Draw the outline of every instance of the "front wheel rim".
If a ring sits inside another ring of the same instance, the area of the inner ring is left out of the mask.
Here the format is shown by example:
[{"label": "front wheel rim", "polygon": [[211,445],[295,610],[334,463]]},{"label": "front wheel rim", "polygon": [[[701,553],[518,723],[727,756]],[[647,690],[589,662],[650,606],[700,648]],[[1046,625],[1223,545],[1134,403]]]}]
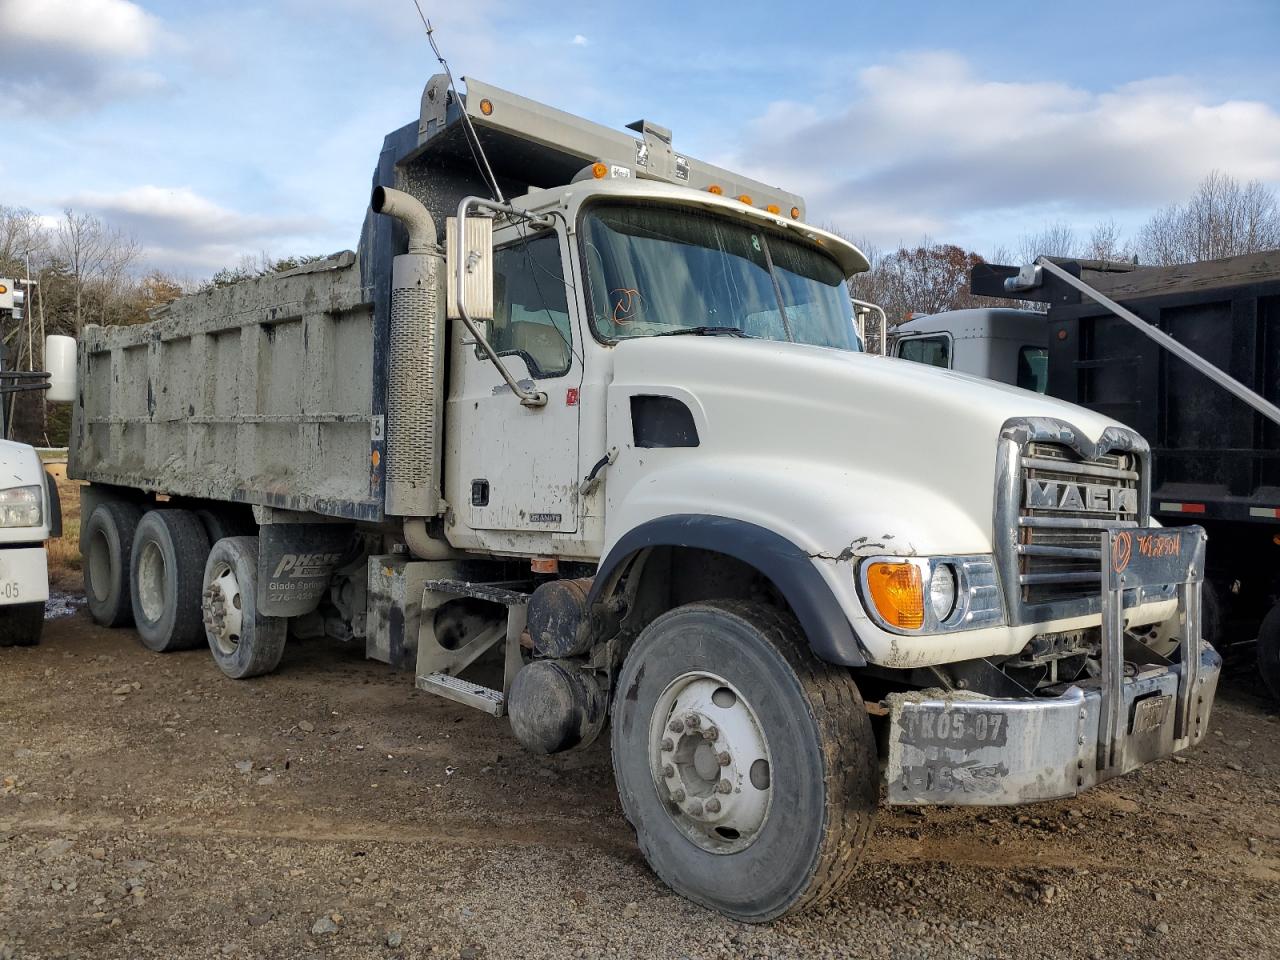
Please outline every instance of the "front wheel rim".
[{"label": "front wheel rim", "polygon": [[674,824],[692,843],[712,854],[733,854],[745,849],[757,840],[767,821],[771,805],[772,758],[762,724],[748,701],[726,679],[707,672],[690,672],[674,679],[659,696],[650,720],[649,741],[650,766],[657,792]]},{"label": "front wheel rim", "polygon": [[230,564],[225,562],[216,564],[203,599],[203,619],[206,630],[219,653],[225,656],[233,656],[238,649],[243,625],[243,598],[238,580]]}]

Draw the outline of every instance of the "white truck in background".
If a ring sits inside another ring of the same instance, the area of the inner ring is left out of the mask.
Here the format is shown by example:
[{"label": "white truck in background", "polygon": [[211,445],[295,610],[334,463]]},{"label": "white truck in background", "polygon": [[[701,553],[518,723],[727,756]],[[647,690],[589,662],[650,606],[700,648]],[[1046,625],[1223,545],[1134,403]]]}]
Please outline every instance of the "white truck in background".
[{"label": "white truck in background", "polygon": [[[419,118],[385,138],[358,252],[174,302],[145,325],[87,329],[80,344],[69,473],[83,480],[85,583],[90,612],[101,624],[135,624],[143,643],[159,652],[206,645],[225,674],[241,679],[272,671],[291,636],[363,642],[367,656],[413,672],[418,689],[510,719],[515,738],[540,754],[586,746],[607,727],[622,806],[655,873],[686,897],[744,921],[766,921],[828,896],[851,875],[885,786],[889,803],[1004,804],[1066,797],[1204,738],[1221,661],[1199,635],[1200,538],[1148,529],[1147,444],[1106,417],[1043,397],[860,352],[846,280],[868,266],[859,249],[805,222],[802,198],[675,152],[669,130],[641,120],[622,134],[470,79],[464,97],[441,75],[425,86]],[[1147,641],[1174,636],[1172,654],[1159,655]]]},{"label": "white truck in background", "polygon": [[[50,337],[46,348],[59,366],[57,387],[50,389],[50,374],[13,371],[0,366],[0,647],[38,645],[43,631],[45,604],[49,594],[46,540],[61,535],[61,513],[56,484],[32,446],[8,440],[9,397],[16,393],[48,390],[48,400],[71,401],[67,386],[74,381],[74,342],[69,337]],[[23,299],[19,281],[0,277],[0,320],[21,316]]]}]

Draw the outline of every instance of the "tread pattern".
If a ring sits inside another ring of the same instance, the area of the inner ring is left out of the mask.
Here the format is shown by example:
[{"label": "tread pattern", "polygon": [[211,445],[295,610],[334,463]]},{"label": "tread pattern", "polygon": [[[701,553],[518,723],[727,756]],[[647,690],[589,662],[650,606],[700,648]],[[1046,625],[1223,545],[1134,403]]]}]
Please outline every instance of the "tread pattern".
[{"label": "tread pattern", "polygon": [[802,910],[830,897],[850,881],[870,836],[879,802],[879,769],[874,736],[861,694],[848,670],[819,660],[812,652],[797,620],[790,613],[754,601],[718,600],[696,604],[716,608],[744,620],[765,634],[792,667],[812,708],[824,760],[827,819],[812,880],[807,890],[793,903],[788,912]]}]

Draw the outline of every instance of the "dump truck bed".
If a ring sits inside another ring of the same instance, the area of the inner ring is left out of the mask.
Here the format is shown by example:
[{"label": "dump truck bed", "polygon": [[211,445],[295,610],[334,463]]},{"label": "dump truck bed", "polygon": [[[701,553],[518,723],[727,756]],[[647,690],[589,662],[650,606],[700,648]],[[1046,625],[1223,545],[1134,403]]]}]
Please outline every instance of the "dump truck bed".
[{"label": "dump truck bed", "polygon": [[377,373],[372,298],[362,287],[355,255],[349,252],[291,271],[182,298],[156,312],[154,321],[128,327],[86,327],[78,353],[79,394],[74,409],[69,472],[74,478],[171,495],[257,504],[352,519],[379,520],[383,513],[379,458],[382,416],[374,414],[382,379]]}]

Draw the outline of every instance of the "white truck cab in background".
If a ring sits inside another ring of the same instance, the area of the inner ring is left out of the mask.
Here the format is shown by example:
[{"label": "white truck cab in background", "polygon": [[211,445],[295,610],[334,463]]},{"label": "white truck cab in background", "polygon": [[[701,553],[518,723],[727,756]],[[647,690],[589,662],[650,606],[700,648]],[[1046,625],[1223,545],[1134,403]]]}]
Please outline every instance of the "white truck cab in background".
[{"label": "white truck cab in background", "polygon": [[49,592],[45,540],[61,534],[56,489],[33,446],[0,439],[0,646],[31,645],[38,643],[42,632],[45,605]]},{"label": "white truck cab in background", "polygon": [[890,356],[987,378],[1044,394],[1047,386],[1048,328],[1044,313],[1012,308],[973,308],[915,317],[897,326],[890,333]]},{"label": "white truck cab in background", "polygon": [[[49,595],[47,555],[44,541],[61,535],[61,513],[56,484],[46,470],[36,450],[29,445],[0,438],[0,646],[26,646],[38,644],[42,633],[45,603]],[[74,341],[69,337],[52,336],[46,341],[46,354],[57,368],[46,377],[40,374],[18,374],[19,382],[12,386],[6,383],[0,390],[0,399],[12,390],[47,389],[46,398],[58,401],[72,400],[75,380]],[[12,310],[15,305],[0,294],[0,309]],[[0,279],[0,290],[12,290],[12,281]]]}]

